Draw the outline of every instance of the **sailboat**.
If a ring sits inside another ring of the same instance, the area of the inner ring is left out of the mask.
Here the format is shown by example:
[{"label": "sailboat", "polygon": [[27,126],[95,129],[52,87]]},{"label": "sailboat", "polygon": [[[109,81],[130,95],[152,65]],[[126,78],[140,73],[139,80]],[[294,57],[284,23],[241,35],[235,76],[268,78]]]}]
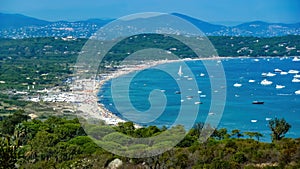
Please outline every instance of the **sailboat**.
[{"label": "sailboat", "polygon": [[178,71],[178,75],[181,77],[183,73],[182,72],[182,66],[180,66]]},{"label": "sailboat", "polygon": [[296,57],[295,57],[291,60],[295,62],[297,61],[300,61],[300,58]]}]

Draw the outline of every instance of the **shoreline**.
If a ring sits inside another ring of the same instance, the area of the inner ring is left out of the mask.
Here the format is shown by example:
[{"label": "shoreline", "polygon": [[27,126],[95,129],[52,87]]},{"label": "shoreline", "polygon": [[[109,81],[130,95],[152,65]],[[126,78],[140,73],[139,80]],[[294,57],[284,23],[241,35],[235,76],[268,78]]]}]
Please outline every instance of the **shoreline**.
[{"label": "shoreline", "polygon": [[[97,95],[102,87],[106,82],[110,80],[133,72],[142,70],[150,68],[158,65],[171,63],[178,62],[190,61],[205,60],[213,60],[236,59],[251,58],[255,59],[270,58],[268,57],[252,57],[243,56],[239,57],[221,57],[199,58],[191,59],[191,58],[176,60],[162,60],[154,61],[156,60],[151,61],[151,60],[146,63],[140,61],[133,64],[129,64],[123,67],[120,67],[115,70],[104,73],[99,74],[102,80],[98,81],[87,79],[80,80],[79,84],[80,83],[85,85],[81,91],[76,91],[74,97],[75,97],[74,101],[80,101],[80,106],[77,105],[77,109],[83,112],[83,117],[89,119],[89,118],[103,120],[106,124],[111,125],[116,125],[120,122],[126,122],[126,121],[112,112],[106,108],[104,104],[98,101]],[[136,124],[135,123],[136,127],[142,127]],[[81,115],[76,115],[79,116]]]},{"label": "shoreline", "polygon": [[[125,65],[127,66],[108,73],[106,74],[100,74],[100,76],[104,77],[104,78],[100,80],[101,81],[97,83],[94,91],[94,95],[98,96],[97,95],[102,86],[108,81],[112,79],[120,77],[120,76],[128,74],[137,71],[139,71],[153,67],[163,64],[188,61],[207,60],[216,60],[227,59],[231,59],[234,57],[212,57],[208,58],[199,58],[193,59],[189,58],[177,60],[166,60],[150,61],[147,63],[138,64],[138,66],[134,65]],[[98,105],[98,109],[100,112],[101,117],[102,115],[102,120],[104,120],[106,124],[113,125],[117,125],[119,121],[120,122],[125,122],[127,121],[123,119],[107,109],[103,103],[99,102]],[[134,126],[140,128],[141,126],[137,124]],[[109,119],[105,118],[109,116]]]}]

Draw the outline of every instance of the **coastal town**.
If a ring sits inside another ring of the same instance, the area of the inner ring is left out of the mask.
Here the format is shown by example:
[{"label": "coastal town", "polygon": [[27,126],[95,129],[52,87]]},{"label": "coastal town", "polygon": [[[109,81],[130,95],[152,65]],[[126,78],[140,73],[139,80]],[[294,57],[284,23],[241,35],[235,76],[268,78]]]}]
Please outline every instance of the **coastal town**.
[{"label": "coastal town", "polygon": [[[98,119],[103,121],[107,124],[112,125],[116,125],[120,122],[125,122],[125,121],[108,110],[105,105],[98,101],[97,95],[102,85],[108,81],[112,79],[135,71],[139,71],[145,69],[161,64],[191,60],[192,59],[188,59],[176,60],[168,60],[150,61],[141,63],[137,65],[129,65],[117,66],[112,70],[108,72],[99,74],[97,79],[80,79],[72,78],[65,83],[68,89],[68,91],[61,90],[61,86],[48,89],[38,90],[35,91],[30,95],[26,92],[17,91],[15,94],[24,95],[24,99],[32,102],[57,103],[67,103],[66,108],[62,108],[60,112],[70,112],[80,117],[87,119]],[[37,118],[38,116],[33,114],[32,117]],[[220,59],[218,58],[205,58],[208,59]],[[72,75],[72,77],[76,77],[76,75]],[[137,124],[136,127],[140,127]]]}]

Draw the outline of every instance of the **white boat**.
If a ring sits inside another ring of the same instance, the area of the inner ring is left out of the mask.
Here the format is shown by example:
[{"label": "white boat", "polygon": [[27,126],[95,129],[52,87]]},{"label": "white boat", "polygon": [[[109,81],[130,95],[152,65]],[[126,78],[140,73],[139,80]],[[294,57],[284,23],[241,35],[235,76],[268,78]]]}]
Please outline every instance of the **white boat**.
[{"label": "white boat", "polygon": [[189,100],[193,98],[193,96],[187,96],[185,97]]},{"label": "white boat", "polygon": [[289,73],[287,72],[282,71],[281,73],[280,71],[280,75],[287,75]]},{"label": "white boat", "polygon": [[295,92],[296,95],[300,95],[300,90],[298,90],[296,91]]},{"label": "white boat", "polygon": [[281,89],[286,87],[282,85],[276,85],[276,89]]},{"label": "white boat", "polygon": [[211,112],[209,113],[207,114],[209,115],[215,115],[215,113]]},{"label": "white boat", "polygon": [[273,72],[282,72],[282,70],[277,68],[273,70],[275,71]]},{"label": "white boat", "polygon": [[259,120],[252,119],[254,120],[251,120],[252,123],[255,123]]},{"label": "white boat", "polygon": [[300,81],[300,79],[296,78],[295,77],[292,81],[292,82],[297,83],[299,83]]},{"label": "white boat", "polygon": [[205,98],[207,96],[205,95],[200,95],[200,98]]},{"label": "white boat", "polygon": [[205,75],[206,74],[202,73],[201,72],[200,77],[204,77]]},{"label": "white boat", "polygon": [[258,62],[260,60],[258,59],[254,59],[255,62]]},{"label": "white boat", "polygon": [[232,86],[237,87],[241,87],[242,85],[243,84],[236,83]]},{"label": "white boat", "polygon": [[276,74],[269,72],[266,74],[266,76],[271,77],[276,76]]},{"label": "white boat", "polygon": [[182,72],[182,66],[180,66],[178,71],[178,75],[181,77],[183,73]]},{"label": "white boat", "polygon": [[272,118],[265,118],[266,121],[268,121],[272,120]]},{"label": "white boat", "polygon": [[264,101],[256,101],[258,100],[254,101],[253,100],[252,104],[260,104],[258,105],[264,104]]},{"label": "white boat", "polygon": [[262,73],[261,75],[264,77],[268,76],[267,75],[267,73]]},{"label": "white boat", "polygon": [[198,101],[193,104],[202,104],[202,102]]},{"label": "white boat", "polygon": [[294,74],[294,78],[300,78],[300,74],[296,74],[295,76]]},{"label": "white boat", "polygon": [[203,92],[200,90],[199,89],[198,94],[201,94]]},{"label": "white boat", "polygon": [[254,83],[256,81],[251,79],[247,82],[252,83]]},{"label": "white boat", "polygon": [[288,73],[291,74],[298,74],[300,72],[297,70],[289,70]]},{"label": "white boat", "polygon": [[296,57],[294,57],[292,61],[296,62],[294,61],[300,61],[300,58]]},{"label": "white boat", "polygon": [[261,85],[270,85],[274,82],[270,81],[267,81],[269,80],[265,79],[261,81]]}]

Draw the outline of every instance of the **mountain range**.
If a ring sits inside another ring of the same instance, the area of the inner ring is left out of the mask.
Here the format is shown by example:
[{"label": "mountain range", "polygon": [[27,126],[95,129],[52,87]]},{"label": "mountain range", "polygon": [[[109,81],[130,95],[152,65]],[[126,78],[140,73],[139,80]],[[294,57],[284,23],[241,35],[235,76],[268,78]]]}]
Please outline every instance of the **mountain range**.
[{"label": "mountain range", "polygon": [[[114,19],[90,19],[88,20],[71,22],[67,21],[58,21],[52,22],[34,18],[26,16],[19,14],[8,14],[0,13],[0,38],[19,38],[42,37],[52,36],[55,37],[61,37],[70,36],[80,38],[87,38],[89,37],[100,28],[110,22]],[[271,23],[259,21],[248,22],[234,26],[227,26],[209,23],[183,14],[177,13],[172,13],[172,15],[182,18],[193,24],[201,30],[208,36],[244,36],[267,37],[290,35],[300,35],[300,23],[291,24],[279,23]]]}]

